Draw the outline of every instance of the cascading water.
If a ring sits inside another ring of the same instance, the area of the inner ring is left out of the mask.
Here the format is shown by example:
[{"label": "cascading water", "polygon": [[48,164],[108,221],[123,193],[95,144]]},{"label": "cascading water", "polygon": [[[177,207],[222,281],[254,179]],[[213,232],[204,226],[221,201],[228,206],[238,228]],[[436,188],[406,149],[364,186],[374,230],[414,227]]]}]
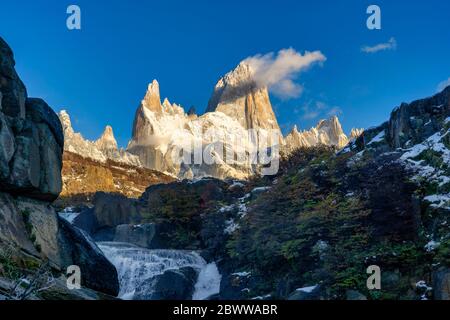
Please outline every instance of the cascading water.
[{"label": "cascading water", "polygon": [[[98,242],[98,246],[116,268],[118,272],[120,287],[119,298],[124,299],[131,300],[135,298],[136,290],[144,285],[149,280],[160,275],[169,270],[178,270],[185,267],[190,267],[197,271],[198,277],[194,293],[192,298],[196,300],[201,300],[219,292],[221,277],[214,262],[207,264],[203,258],[195,252],[191,251],[175,250],[165,250],[161,249],[153,250],[146,249],[126,243],[112,242]],[[150,286],[147,290],[153,290]]]}]

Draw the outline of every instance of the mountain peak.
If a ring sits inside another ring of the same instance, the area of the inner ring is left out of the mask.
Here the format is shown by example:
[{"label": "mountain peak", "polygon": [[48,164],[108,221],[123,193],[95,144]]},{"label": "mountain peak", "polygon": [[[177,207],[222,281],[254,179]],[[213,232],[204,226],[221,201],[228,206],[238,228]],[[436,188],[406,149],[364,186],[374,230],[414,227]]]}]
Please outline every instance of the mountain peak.
[{"label": "mountain peak", "polygon": [[117,150],[118,148],[117,142],[114,136],[113,130],[111,126],[107,125],[104,130],[103,134],[102,135],[95,143],[100,150],[104,150],[113,149]]},{"label": "mountain peak", "polygon": [[153,80],[148,86],[148,88],[145,96],[141,103],[143,107],[144,107],[153,112],[155,112],[159,114],[162,112],[162,108],[160,96],[159,84],[157,80]]},{"label": "mountain peak", "polygon": [[312,127],[310,130],[299,132],[296,125],[286,137],[286,146],[289,151],[295,150],[300,147],[309,147],[321,144],[325,145],[334,146],[341,148],[345,146],[348,142],[348,137],[344,133],[341,125],[337,116],[333,116],[328,119],[323,119],[319,121],[316,127]]},{"label": "mountain peak", "polygon": [[253,71],[249,63],[244,60],[233,70],[229,72],[218,81],[208,104],[207,112],[219,111],[238,121],[245,129],[256,129],[279,130],[278,122],[273,111],[269,96],[267,87],[258,87],[253,77]]},{"label": "mountain peak", "polygon": [[68,132],[72,133],[74,132],[72,126],[70,117],[67,111],[65,110],[61,110],[58,114],[63,130],[64,133]]},{"label": "mountain peak", "polygon": [[297,125],[294,125],[289,134],[294,134],[299,133]]}]

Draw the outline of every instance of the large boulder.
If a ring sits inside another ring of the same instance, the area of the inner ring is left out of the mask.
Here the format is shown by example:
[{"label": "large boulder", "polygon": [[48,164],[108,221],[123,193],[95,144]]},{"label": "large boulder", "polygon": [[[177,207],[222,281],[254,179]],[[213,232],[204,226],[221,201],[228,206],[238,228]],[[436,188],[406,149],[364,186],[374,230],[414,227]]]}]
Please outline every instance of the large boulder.
[{"label": "large boulder", "polygon": [[61,218],[59,220],[62,233],[61,238],[62,248],[70,257],[74,265],[78,265],[81,270],[81,281],[82,285],[87,287],[113,296],[117,296],[119,291],[119,284],[117,270],[107,259],[88,234],[73,226],[67,221]]},{"label": "large boulder", "polygon": [[95,194],[93,202],[94,206],[94,214],[98,223],[98,227],[115,227],[119,225],[131,223],[138,214],[135,201],[119,194],[110,194],[102,192],[99,192]]},{"label": "large boulder", "polygon": [[58,116],[48,105],[44,100],[37,98],[28,98],[26,101],[26,115],[28,119],[37,124],[41,123],[45,124],[49,129],[54,137],[58,145],[62,150],[64,147],[64,138],[62,126]]},{"label": "large boulder", "polygon": [[168,248],[167,242],[168,244],[169,240],[164,235],[173,228],[168,224],[147,224],[133,225],[125,224],[117,226],[115,230],[114,241],[119,242],[125,242],[133,244],[142,247],[150,249],[161,249]]},{"label": "large boulder", "polygon": [[90,235],[93,236],[96,231],[97,231],[98,227],[98,222],[94,213],[94,209],[92,208],[88,208],[82,211],[73,219],[72,224],[80,229],[84,230],[86,232]]},{"label": "large boulder", "polygon": [[192,267],[185,267],[177,270],[168,270],[161,275],[150,279],[136,290],[134,298],[136,300],[190,300],[194,292],[194,289],[198,274]]}]

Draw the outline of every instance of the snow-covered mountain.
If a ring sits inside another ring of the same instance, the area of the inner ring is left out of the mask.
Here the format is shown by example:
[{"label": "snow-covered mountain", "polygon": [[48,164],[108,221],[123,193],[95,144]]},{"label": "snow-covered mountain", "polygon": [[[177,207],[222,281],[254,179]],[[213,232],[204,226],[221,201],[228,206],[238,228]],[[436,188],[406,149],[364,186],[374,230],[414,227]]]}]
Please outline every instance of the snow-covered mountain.
[{"label": "snow-covered mountain", "polygon": [[[158,82],[154,80],[149,86],[145,96],[136,112],[133,129],[133,136],[127,148],[129,152],[139,156],[141,162],[144,166],[184,178],[191,178],[205,176],[212,176],[222,178],[231,177],[245,179],[254,172],[250,162],[249,154],[255,151],[256,146],[251,142],[246,129],[236,120],[221,112],[210,112],[200,116],[185,113],[182,107],[170,103],[167,98],[162,105],[160,99]],[[234,159],[230,161],[224,161],[222,154],[240,152],[244,154],[243,159]],[[206,156],[212,158],[207,162]]]},{"label": "snow-covered mountain", "polygon": [[67,151],[104,163],[109,159],[113,161],[135,166],[142,166],[138,157],[122,149],[119,149],[113,133],[113,129],[109,126],[106,127],[104,132],[98,140],[94,141],[90,141],[86,139],[79,133],[74,131],[72,126],[70,117],[67,111],[63,110],[57,113],[63,128],[64,138],[64,150]]},{"label": "snow-covered mountain", "polygon": [[344,133],[337,117],[333,117],[328,120],[321,120],[317,126],[305,131],[299,132],[296,127],[283,139],[281,132],[271,104],[267,87],[258,85],[254,79],[254,72],[250,64],[244,60],[236,68],[219,79],[210,98],[206,114],[198,115],[191,109],[187,114],[182,107],[166,98],[161,102],[159,83],[155,79],[149,85],[142,101],[136,112],[133,126],[132,137],[126,150],[119,149],[111,127],[107,126],[102,136],[96,141],[88,141],[72,129],[69,115],[64,111],[60,112],[59,116],[64,129],[65,143],[65,150],[104,163],[107,159],[127,164],[156,170],[180,178],[197,178],[208,176],[224,179],[229,178],[245,179],[254,174],[260,172],[262,165],[262,155],[269,154],[275,155],[277,149],[290,152],[300,147],[310,147],[320,144],[331,145],[341,148],[361,134],[360,130],[353,130],[350,139]]},{"label": "snow-covered mountain", "polygon": [[[285,138],[285,146],[288,151],[292,151],[300,147],[310,147],[322,144],[331,146],[335,146],[339,149],[343,147],[349,142],[349,138],[345,134],[342,129],[341,125],[337,116],[333,116],[328,120],[321,120],[316,127],[310,128],[312,129],[299,132],[296,125]],[[356,130],[352,130],[353,134],[356,135],[360,132]]]},{"label": "snow-covered mountain", "polygon": [[[261,167],[253,156],[278,148],[289,152],[297,148],[314,146],[320,144],[331,145],[341,148],[350,141],[344,133],[337,117],[320,121],[317,126],[308,131],[298,132],[295,128],[284,140],[272,108],[267,87],[258,86],[254,79],[254,72],[247,62],[243,61],[236,68],[218,80],[204,115],[198,116],[193,112],[185,113],[183,108],[176,104],[171,104],[167,98],[161,103],[159,84],[155,79],[150,85],[136,113],[133,128],[133,136],[127,148],[130,153],[137,155],[144,166],[174,175],[181,178],[193,178],[205,176],[211,176],[219,178],[235,178],[244,179],[257,172]],[[198,153],[202,156],[209,155],[212,159],[211,163],[197,163]],[[224,155],[240,154],[229,161]],[[182,157],[182,151],[188,152]],[[360,132],[354,131],[355,137]],[[223,145],[223,151],[218,150]]]}]

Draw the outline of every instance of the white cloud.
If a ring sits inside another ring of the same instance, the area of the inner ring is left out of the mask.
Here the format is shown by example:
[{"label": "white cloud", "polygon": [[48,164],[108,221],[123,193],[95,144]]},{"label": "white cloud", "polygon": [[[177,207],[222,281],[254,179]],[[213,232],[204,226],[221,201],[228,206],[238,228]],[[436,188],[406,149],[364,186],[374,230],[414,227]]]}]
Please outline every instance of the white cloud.
[{"label": "white cloud", "polygon": [[440,92],[446,88],[448,86],[450,86],[450,76],[448,79],[443,81],[438,84],[437,91]]},{"label": "white cloud", "polygon": [[315,63],[324,62],[327,58],[319,51],[310,52],[306,51],[303,55],[291,48],[280,50],[277,55],[270,53],[263,55],[258,55],[245,59],[244,62],[248,63],[254,72],[254,79],[258,85],[262,87],[266,86],[276,95],[281,98],[292,98],[300,96],[303,90],[302,85],[294,82],[299,73],[303,71]]},{"label": "white cloud", "polygon": [[336,107],[333,107],[329,110],[327,114],[329,117],[334,116],[335,116],[339,115],[343,113],[342,109],[340,107],[334,106]]},{"label": "white cloud", "polygon": [[375,53],[380,51],[389,50],[396,50],[397,46],[397,42],[395,38],[393,37],[391,37],[388,41],[388,42],[378,44],[374,46],[363,46],[361,49],[362,52],[369,53]]},{"label": "white cloud", "polygon": [[[329,106],[326,102],[318,101],[314,102],[310,101],[301,107],[302,113],[302,118],[306,120],[310,120],[315,119],[319,117],[325,118],[325,117],[329,118],[330,117],[339,115],[343,113],[342,109],[337,106]],[[298,113],[295,110],[294,113]]]}]

